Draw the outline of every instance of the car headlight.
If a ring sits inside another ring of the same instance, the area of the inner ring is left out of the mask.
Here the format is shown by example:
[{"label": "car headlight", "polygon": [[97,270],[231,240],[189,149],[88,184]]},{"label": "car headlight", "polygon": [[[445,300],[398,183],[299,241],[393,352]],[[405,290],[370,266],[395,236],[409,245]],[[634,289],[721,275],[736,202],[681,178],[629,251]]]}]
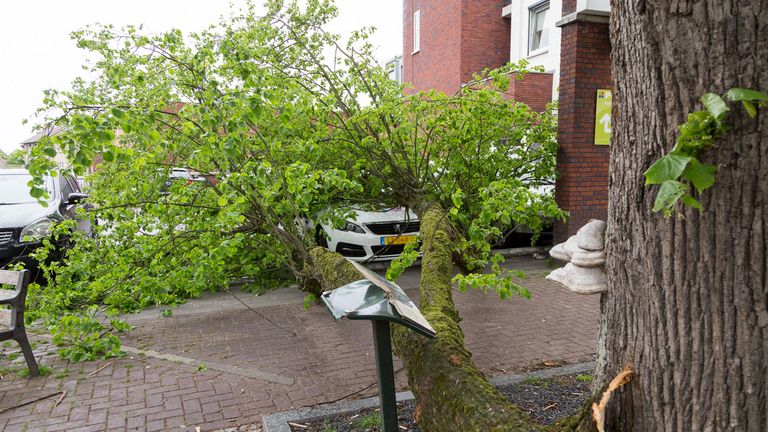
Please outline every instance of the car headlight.
[{"label": "car headlight", "polygon": [[353,232],[361,234],[365,234],[365,231],[358,225],[350,221],[346,221],[342,227],[339,229],[342,231],[346,231]]},{"label": "car headlight", "polygon": [[48,236],[51,234],[51,229],[53,225],[53,221],[50,219],[44,218],[33,222],[25,227],[21,232],[20,241],[25,242],[36,241]]}]

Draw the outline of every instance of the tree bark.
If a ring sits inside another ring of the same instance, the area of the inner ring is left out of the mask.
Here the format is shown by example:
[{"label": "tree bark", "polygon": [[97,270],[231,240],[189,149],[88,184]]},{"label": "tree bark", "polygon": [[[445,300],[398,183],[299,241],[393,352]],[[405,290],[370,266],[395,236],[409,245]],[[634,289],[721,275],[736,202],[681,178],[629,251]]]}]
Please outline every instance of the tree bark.
[{"label": "tree bark", "polygon": [[616,394],[607,408],[606,430],[647,431],[765,431],[768,426],[768,226],[768,115],[763,108],[756,119],[749,118],[741,107],[733,105],[729,120],[731,131],[700,159],[718,165],[717,183],[700,197],[703,213],[686,207],[678,217],[667,218],[651,211],[658,187],[645,188],[643,172],[674,145],[678,126],[692,110],[701,109],[698,99],[706,92],[722,94],[732,86],[768,91],[768,2],[761,0],[735,1],[672,1],[614,0],[612,7],[613,74],[616,88],[611,158],[607,249],[609,292],[602,296],[598,371],[604,384],[628,364],[636,370],[633,380]]},{"label": "tree bark", "polygon": [[[405,365],[410,386],[416,400],[415,416],[421,429],[427,432],[462,431],[534,431],[542,428],[530,421],[527,415],[511,403],[490,384],[472,362],[471,353],[464,347],[464,336],[459,324],[461,319],[452,299],[452,286],[453,266],[451,254],[451,229],[445,214],[438,206],[430,206],[420,215],[423,253],[420,286],[420,309],[437,333],[436,339],[428,339],[402,327],[395,326],[392,338],[395,351]],[[339,255],[318,247],[310,251],[325,288],[331,289],[359,279],[360,275]]]}]

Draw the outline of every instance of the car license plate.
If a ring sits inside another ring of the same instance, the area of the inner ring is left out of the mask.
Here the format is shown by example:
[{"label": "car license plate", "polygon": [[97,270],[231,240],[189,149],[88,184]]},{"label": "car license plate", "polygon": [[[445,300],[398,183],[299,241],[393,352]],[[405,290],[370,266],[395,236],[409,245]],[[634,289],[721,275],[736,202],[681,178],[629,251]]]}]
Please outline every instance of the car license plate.
[{"label": "car license plate", "polygon": [[406,244],[416,239],[416,236],[410,235],[401,235],[403,236],[381,237],[380,241],[382,246],[387,245]]}]

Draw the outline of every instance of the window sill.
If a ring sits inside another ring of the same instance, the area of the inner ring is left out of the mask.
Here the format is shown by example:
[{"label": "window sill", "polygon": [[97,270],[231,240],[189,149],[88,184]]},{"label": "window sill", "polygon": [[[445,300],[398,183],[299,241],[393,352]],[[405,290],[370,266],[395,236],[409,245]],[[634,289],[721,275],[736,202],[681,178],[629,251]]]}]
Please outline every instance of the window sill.
[{"label": "window sill", "polygon": [[414,55],[420,52],[420,50],[415,50],[410,54]]},{"label": "window sill", "polygon": [[529,59],[548,53],[549,50],[548,47],[544,47],[546,48],[541,48],[537,50],[533,51],[528,54],[527,59]]}]

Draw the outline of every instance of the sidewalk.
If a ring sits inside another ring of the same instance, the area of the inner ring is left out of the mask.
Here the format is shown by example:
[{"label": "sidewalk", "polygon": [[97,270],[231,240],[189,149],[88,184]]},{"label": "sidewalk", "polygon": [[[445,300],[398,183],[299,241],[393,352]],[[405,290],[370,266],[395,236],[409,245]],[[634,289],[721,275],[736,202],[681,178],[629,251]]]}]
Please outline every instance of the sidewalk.
[{"label": "sidewalk", "polygon": [[[123,341],[127,357],[105,361],[72,364],[58,358],[56,351],[42,335],[33,336],[40,364],[54,368],[49,376],[28,379],[6,371],[0,380],[0,430],[56,431],[61,430],[154,430],[203,431],[244,426],[239,430],[258,430],[262,415],[347,398],[361,398],[376,395],[376,380],[370,324],[357,321],[334,322],[322,306],[303,309],[303,295],[293,287],[258,296],[240,292],[207,294],[174,310],[172,317],[161,318],[158,308],[127,317],[136,328]],[[516,298],[500,301],[496,296],[479,292],[455,293],[454,299],[461,313],[467,345],[480,369],[490,377],[537,367],[592,360],[595,351],[599,304],[597,296],[578,296],[542,278],[547,269],[542,262],[524,258],[511,259],[530,273],[524,284],[534,296],[531,300]],[[417,299],[418,269],[411,269],[398,281],[410,297]],[[7,354],[18,347],[2,348],[0,367],[21,368],[23,359],[8,360]],[[407,385],[401,363],[395,358],[398,391]],[[51,397],[26,406],[14,408],[18,404],[56,393]]]}]

